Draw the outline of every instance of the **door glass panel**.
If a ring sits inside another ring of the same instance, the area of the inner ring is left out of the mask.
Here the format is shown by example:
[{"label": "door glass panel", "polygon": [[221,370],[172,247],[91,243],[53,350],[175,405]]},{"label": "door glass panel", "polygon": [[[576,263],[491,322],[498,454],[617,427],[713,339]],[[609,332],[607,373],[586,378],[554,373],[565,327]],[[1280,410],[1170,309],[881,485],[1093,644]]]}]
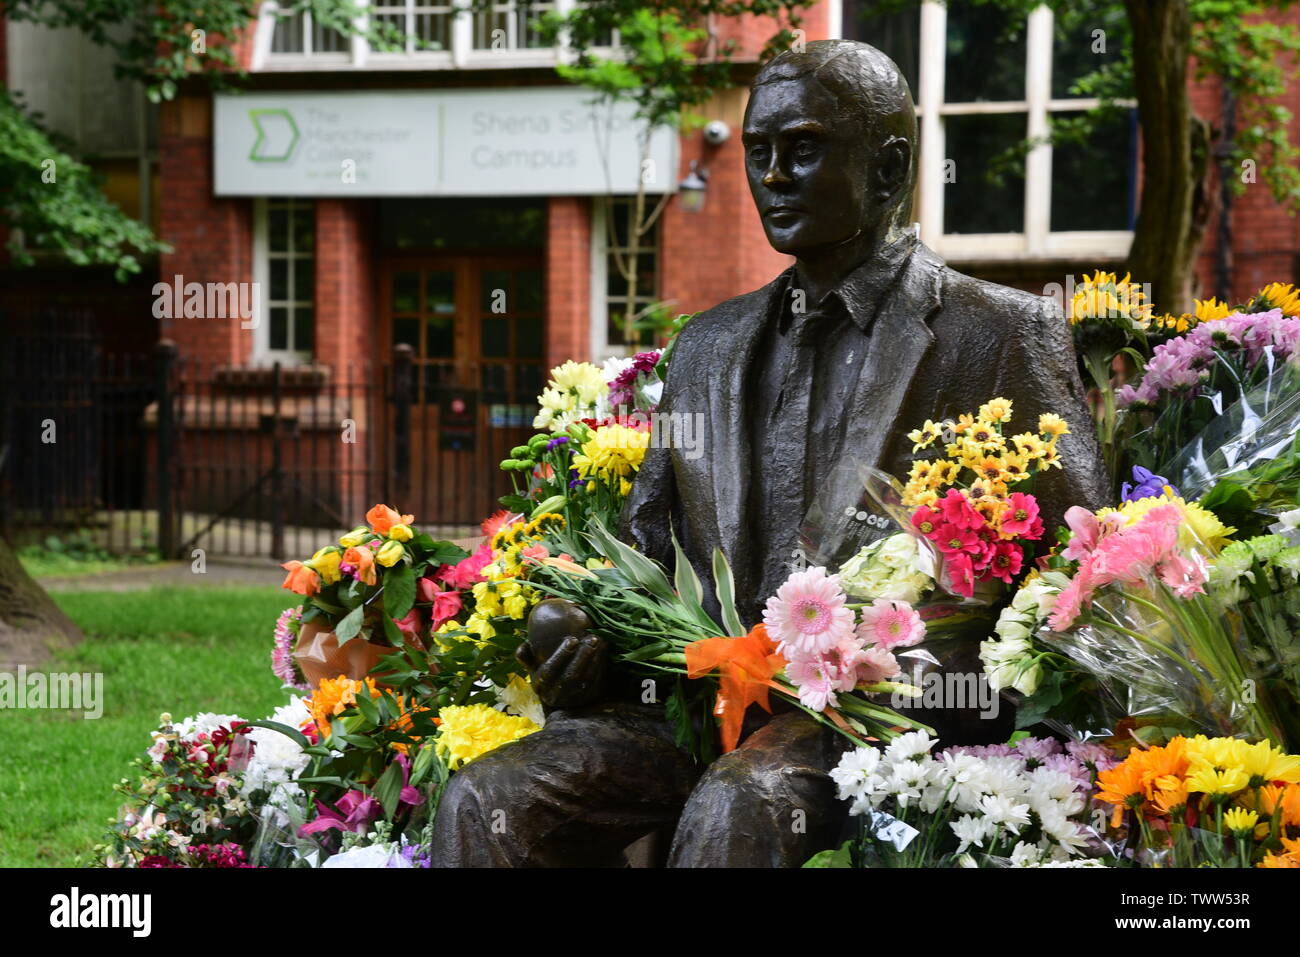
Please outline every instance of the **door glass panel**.
[{"label": "door glass panel", "polygon": [[313,349],[313,334],[314,330],[313,311],[311,307],[297,306],[294,311],[294,324],[295,330],[293,347],[295,351],[308,352]]},{"label": "door glass panel", "polygon": [[419,320],[412,318],[394,318],[393,323],[393,345],[404,343],[410,345],[418,355],[420,346],[419,335]]},{"label": "door glass panel", "polygon": [[541,317],[528,317],[516,320],[516,357],[522,358],[541,357],[543,353],[543,321]]},{"label": "door glass panel", "polygon": [[509,334],[508,321],[505,317],[497,316],[491,316],[483,318],[481,330],[481,355],[485,357],[509,357]]},{"label": "door glass panel", "polygon": [[454,316],[440,317],[431,316],[426,321],[426,357],[433,358],[450,358],[454,356]]},{"label": "door glass panel", "polygon": [[426,298],[425,311],[441,315],[455,315],[455,273],[442,271],[431,271],[426,274],[425,280],[426,286]]},{"label": "door glass panel", "polygon": [[288,348],[288,319],[287,308],[280,306],[272,306],[270,311],[269,345],[272,350],[284,350]]},{"label": "door glass panel", "polygon": [[284,258],[273,258],[269,260],[271,300],[282,301],[289,299],[288,290],[288,275],[289,261]]},{"label": "door glass panel", "polygon": [[394,274],[393,291],[393,311],[399,313],[413,313],[419,311],[419,272],[403,271]]},{"label": "door glass panel", "polygon": [[516,310],[526,312],[540,312],[543,308],[543,279],[541,270],[526,270],[516,273],[516,294],[518,301],[514,306]]}]

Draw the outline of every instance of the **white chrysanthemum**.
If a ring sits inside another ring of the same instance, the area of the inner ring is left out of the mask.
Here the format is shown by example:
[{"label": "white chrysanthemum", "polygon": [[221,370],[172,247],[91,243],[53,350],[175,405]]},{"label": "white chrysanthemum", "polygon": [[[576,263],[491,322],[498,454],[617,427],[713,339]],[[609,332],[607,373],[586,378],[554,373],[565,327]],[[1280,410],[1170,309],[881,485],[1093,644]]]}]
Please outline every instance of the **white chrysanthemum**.
[{"label": "white chrysanthemum", "polygon": [[830,774],[838,789],[838,797],[842,800],[861,797],[874,792],[883,780],[878,771],[881,761],[880,752],[872,747],[857,747],[845,753]]},{"label": "white chrysanthemum", "polygon": [[237,715],[229,714],[222,715],[209,712],[199,714],[182,720],[173,725],[174,730],[179,734],[181,740],[188,743],[196,740],[200,734],[210,734],[219,728],[229,728],[234,722],[242,722],[246,720]]},{"label": "white chrysanthemum", "polygon": [[1019,868],[1038,866],[1042,860],[1042,854],[1036,845],[1022,841],[1017,843],[1010,856],[1011,866]]},{"label": "white chrysanthemum", "polygon": [[957,853],[964,853],[968,847],[974,845],[982,847],[985,840],[994,833],[994,824],[983,817],[966,814],[949,823],[950,827],[960,842]]},{"label": "white chrysanthemum", "polygon": [[928,757],[930,749],[938,742],[927,733],[919,730],[905,733],[891,740],[885,749],[884,756],[885,761],[892,764],[904,761],[913,761],[923,757]]},{"label": "white chrysanthemum", "polygon": [[1017,803],[1005,795],[988,794],[981,799],[980,806],[987,819],[994,824],[1017,833],[1030,823],[1029,808],[1028,803]]},{"label": "white chrysanthemum", "polygon": [[[298,804],[303,793],[296,780],[310,762],[310,758],[293,738],[273,729],[257,727],[251,730],[248,736],[255,748],[245,771],[242,790],[245,795],[266,791],[263,807],[282,811]],[[312,719],[303,697],[294,696],[289,703],[275,710],[269,720],[300,730]],[[282,814],[276,814],[277,821],[282,818]]]}]

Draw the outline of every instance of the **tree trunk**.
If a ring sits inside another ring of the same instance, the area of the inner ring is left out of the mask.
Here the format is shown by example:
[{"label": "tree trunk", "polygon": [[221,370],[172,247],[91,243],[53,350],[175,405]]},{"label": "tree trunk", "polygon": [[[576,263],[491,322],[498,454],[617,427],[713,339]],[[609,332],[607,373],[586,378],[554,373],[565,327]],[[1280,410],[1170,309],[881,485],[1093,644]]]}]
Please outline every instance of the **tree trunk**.
[{"label": "tree trunk", "polygon": [[0,670],[12,670],[21,664],[36,665],[48,657],[51,651],[80,641],[83,636],[75,624],[58,608],[50,597],[22,566],[9,542],[0,537]]},{"label": "tree trunk", "polygon": [[1191,310],[1194,290],[1196,259],[1210,211],[1210,194],[1206,182],[1209,166],[1209,124],[1192,114],[1186,81],[1190,51],[1190,21],[1186,0],[1124,0],[1133,39],[1134,76],[1142,138],[1142,190],[1133,243],[1126,266],[1135,282],[1150,283],[1157,311],[1178,314]]}]

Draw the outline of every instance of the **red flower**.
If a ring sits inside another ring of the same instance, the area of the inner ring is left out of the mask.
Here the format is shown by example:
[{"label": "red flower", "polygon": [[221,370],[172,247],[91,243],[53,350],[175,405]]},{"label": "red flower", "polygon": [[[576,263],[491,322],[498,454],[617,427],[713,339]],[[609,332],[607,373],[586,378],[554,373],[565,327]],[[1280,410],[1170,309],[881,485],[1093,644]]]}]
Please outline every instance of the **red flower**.
[{"label": "red flower", "polygon": [[1006,583],[1010,584],[1014,576],[1020,572],[1023,564],[1023,551],[1020,546],[1012,542],[999,542],[994,547],[994,556],[988,567],[990,577],[997,578]]},{"label": "red flower", "polygon": [[925,505],[917,507],[910,520],[915,528],[928,538],[932,538],[934,532],[940,523],[940,513]]},{"label": "red flower", "polygon": [[963,552],[971,556],[979,556],[983,553],[984,547],[979,535],[974,531],[951,524],[943,523],[936,527],[930,538],[946,556]]},{"label": "red flower", "polygon": [[[1041,536],[1043,524],[1039,520],[1039,508],[1034,496],[1014,491],[1007,497],[1006,507],[1001,516],[1000,529],[1003,536],[1033,539]],[[1034,525],[1038,525],[1038,536],[1033,535]]]},{"label": "red flower", "polygon": [[970,556],[964,553],[959,552],[949,555],[945,555],[945,565],[951,585],[953,591],[966,597],[973,597],[974,571]]},{"label": "red flower", "polygon": [[985,521],[982,515],[974,509],[967,497],[959,490],[950,488],[938,504],[943,521],[962,529],[973,530],[978,530],[984,525]]}]

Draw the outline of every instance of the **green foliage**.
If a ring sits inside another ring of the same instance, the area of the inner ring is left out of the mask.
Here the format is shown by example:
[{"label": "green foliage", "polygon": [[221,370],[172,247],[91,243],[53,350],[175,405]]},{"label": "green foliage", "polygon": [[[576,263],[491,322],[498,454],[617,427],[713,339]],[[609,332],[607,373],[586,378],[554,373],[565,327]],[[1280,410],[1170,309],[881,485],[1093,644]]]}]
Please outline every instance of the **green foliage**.
[{"label": "green foliage", "polygon": [[0,89],[0,199],[4,217],[13,233],[8,248],[17,265],[31,265],[31,249],[58,251],[75,265],[113,265],[120,280],[142,268],[137,257],[168,250],[146,226],[130,218],[104,195],[93,171],[55,143],[55,138],[27,114],[7,91]]}]

